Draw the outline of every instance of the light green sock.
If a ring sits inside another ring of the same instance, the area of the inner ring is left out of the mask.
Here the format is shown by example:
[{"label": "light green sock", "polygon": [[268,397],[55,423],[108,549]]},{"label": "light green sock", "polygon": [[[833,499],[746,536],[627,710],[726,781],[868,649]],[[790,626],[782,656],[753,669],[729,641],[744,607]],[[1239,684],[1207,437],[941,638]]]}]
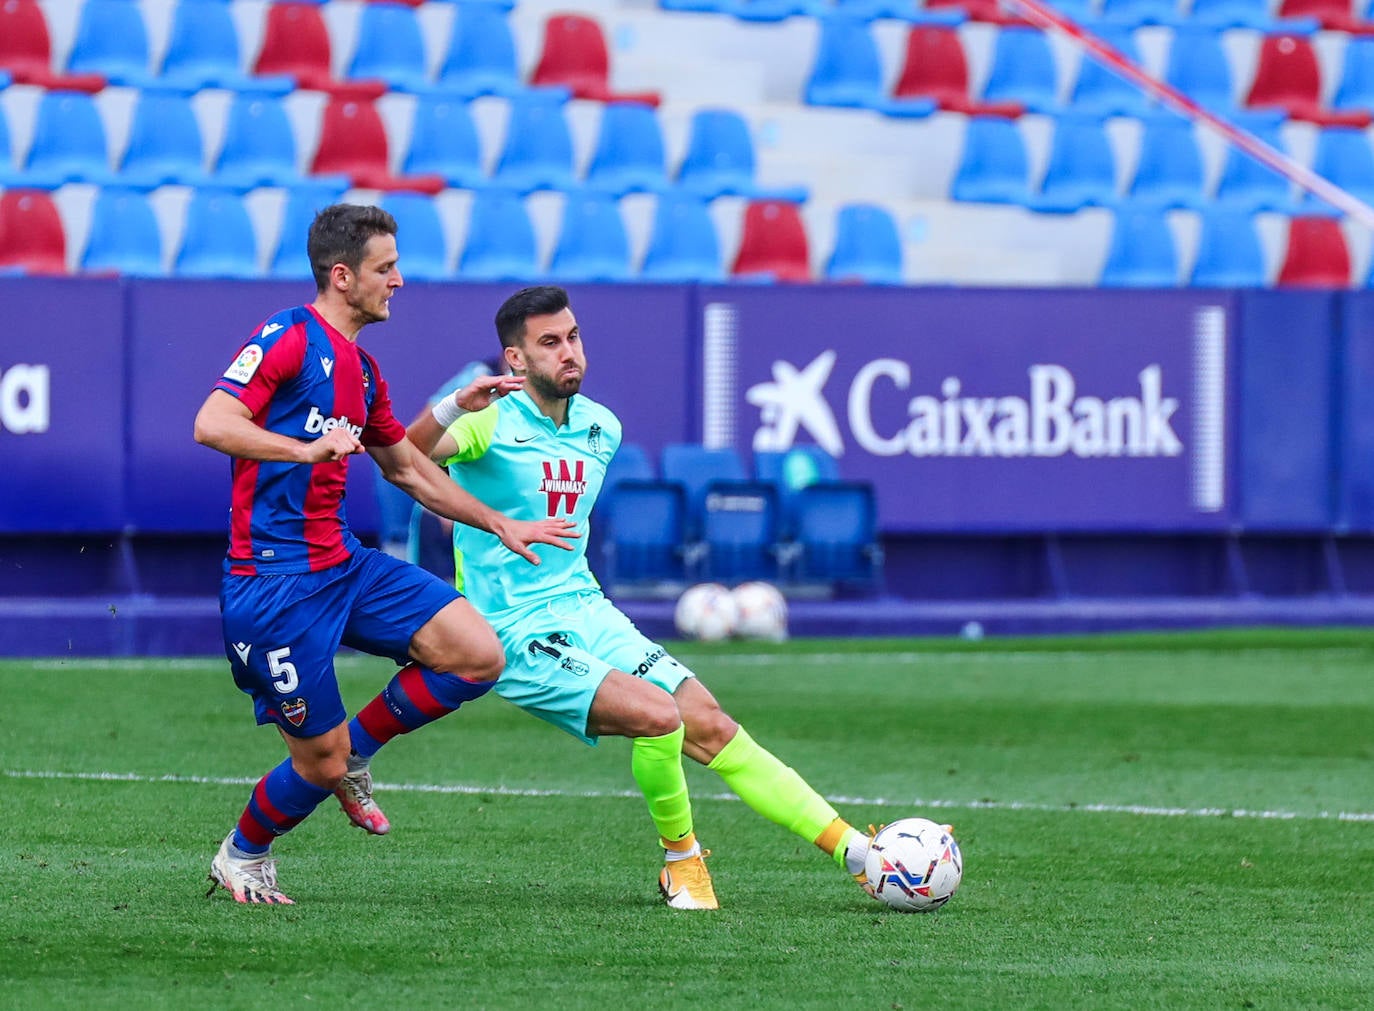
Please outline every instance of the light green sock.
[{"label": "light green sock", "polygon": [[631,772],[647,802],[650,814],[664,843],[677,843],[691,836],[694,831],[689,794],[682,765],[683,726],[679,726],[674,732],[657,737],[643,737],[632,739]]},{"label": "light green sock", "polygon": [[741,726],[734,737],[707,766],[720,775],[729,788],[758,813],[804,838],[807,842],[820,844],[821,837],[838,817],[836,810],[793,770],[755,742]]}]

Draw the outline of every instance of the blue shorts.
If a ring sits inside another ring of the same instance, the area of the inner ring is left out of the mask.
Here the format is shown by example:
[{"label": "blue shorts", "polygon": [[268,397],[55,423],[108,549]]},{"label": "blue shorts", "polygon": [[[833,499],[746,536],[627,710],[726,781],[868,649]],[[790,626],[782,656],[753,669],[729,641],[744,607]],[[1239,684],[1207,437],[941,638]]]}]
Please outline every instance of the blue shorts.
[{"label": "blue shorts", "polygon": [[341,644],[403,663],[408,659],[410,640],[434,615],[461,595],[450,585],[426,571],[374,549],[361,548],[346,562],[322,571],[287,575],[223,575],[220,598],[225,650],[238,688],[253,697],[258,724],[274,723],[295,737],[317,737],[344,722],[346,714],[335,675],[334,657]]},{"label": "blue shorts", "polygon": [[662,646],[645,637],[628,618],[600,593],[581,591],[503,619],[495,628],[504,648],[507,665],[495,687],[496,694],[590,745],[598,739],[587,731],[591,704],[603,680],[613,668],[639,677],[672,693],[694,673],[670,656]]}]

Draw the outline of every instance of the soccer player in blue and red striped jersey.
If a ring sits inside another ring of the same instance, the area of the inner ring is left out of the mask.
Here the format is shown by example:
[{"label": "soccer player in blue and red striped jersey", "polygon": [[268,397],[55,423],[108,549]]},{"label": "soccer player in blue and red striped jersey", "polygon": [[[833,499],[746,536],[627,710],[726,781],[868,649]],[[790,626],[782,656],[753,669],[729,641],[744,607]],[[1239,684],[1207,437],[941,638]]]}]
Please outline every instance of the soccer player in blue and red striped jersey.
[{"label": "soccer player in blue and red striped jersey", "polygon": [[[363,326],[389,318],[389,301],[401,284],[394,218],[377,207],[335,204],[316,215],[307,243],[318,292],[314,302],[272,315],[243,346],[200,409],[195,421],[195,439],[233,458],[230,533],[220,598],[226,652],[237,686],[253,698],[259,724],[275,723],[286,743],[289,757],[261,779],[211,865],[210,879],[240,902],[291,903],[277,884],[271,844],[334,792],[352,822],[377,835],[390,827],[372,798],[368,760],[388,739],[427,724],[488,692],[504,666],[503,648],[489,625],[453,587],[422,569],[360,544],[347,525],[343,500],[348,457],[366,450],[388,479],[438,514],[490,533],[511,551],[537,566],[533,543],[569,548],[576,531],[567,520],[514,520],[490,508],[454,484],[407,440],[375,360],[356,344]],[[394,659],[405,666],[364,710],[371,733],[351,733],[332,664],[340,644]]]}]

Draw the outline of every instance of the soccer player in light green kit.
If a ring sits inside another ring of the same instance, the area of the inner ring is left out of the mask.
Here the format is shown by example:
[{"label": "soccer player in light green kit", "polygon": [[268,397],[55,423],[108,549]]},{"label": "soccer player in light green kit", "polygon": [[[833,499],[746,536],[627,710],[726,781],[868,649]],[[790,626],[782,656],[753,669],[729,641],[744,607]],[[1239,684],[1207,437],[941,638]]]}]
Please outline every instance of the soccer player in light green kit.
[{"label": "soccer player in light green kit", "polygon": [[869,838],[851,826],[795,772],[754,741],[722,708],[694,674],[644,635],[605,598],[585,560],[588,518],[623,432],[613,412],[579,392],[587,365],[580,332],[563,288],[544,286],[523,289],[507,299],[496,315],[496,327],[512,376],[480,378],[419,417],[408,429],[409,438],[448,470],[457,483],[493,508],[519,520],[569,519],[581,535],[571,551],[546,551],[536,544],[542,565],[516,569],[497,538],[461,524],[454,529],[459,587],[499,635],[508,663],[495,688],[497,694],[590,745],[602,734],[632,738],[631,771],[644,796],[666,855],[659,886],[668,906],[679,909],[717,909],[717,901],[695,832],[682,759],[683,754],[715,771],[751,808],[821,848],[864,885],[863,865]]}]

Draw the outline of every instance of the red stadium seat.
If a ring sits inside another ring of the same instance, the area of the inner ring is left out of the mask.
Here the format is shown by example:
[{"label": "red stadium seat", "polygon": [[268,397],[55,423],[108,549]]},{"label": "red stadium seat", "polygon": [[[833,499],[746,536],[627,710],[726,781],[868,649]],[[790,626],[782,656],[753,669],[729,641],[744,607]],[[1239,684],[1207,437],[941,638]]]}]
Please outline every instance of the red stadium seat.
[{"label": "red stadium seat", "polygon": [[319,142],[310,171],[316,175],[347,175],[355,187],[388,191],[406,190],[435,194],[447,186],[442,176],[433,175],[394,176],[389,169],[388,142],[383,121],[372,101],[335,97],[330,100],[324,111]]},{"label": "red stadium seat", "polygon": [[923,7],[928,10],[963,10],[970,20],[999,25],[1017,25],[1024,26],[1031,23],[1008,10],[999,0],[927,0]]},{"label": "red stadium seat", "polygon": [[1338,219],[1330,217],[1298,217],[1290,220],[1285,257],[1276,282],[1280,286],[1319,288],[1347,288],[1351,281],[1351,256],[1346,240]]},{"label": "red stadium seat", "polygon": [[330,36],[318,4],[310,2],[284,2],[269,7],[264,26],[263,38],[253,71],[258,75],[290,75],[300,88],[328,93],[333,97],[367,101],[387,92],[387,84],[379,80],[338,80],[332,76]]},{"label": "red stadium seat", "polygon": [[1252,108],[1281,108],[1293,119],[1310,122],[1325,126],[1340,125],[1361,128],[1369,126],[1374,119],[1368,111],[1360,110],[1337,111],[1322,106],[1320,69],[1315,51],[1307,38],[1289,34],[1266,35],[1261,45],[1256,72],[1245,104]]},{"label": "red stadium seat", "polygon": [[29,274],[67,274],[65,231],[60,215],[51,197],[41,190],[10,189],[0,195],[0,270],[16,269]]},{"label": "red stadium seat", "polygon": [[1292,19],[1315,19],[1325,30],[1348,32],[1367,33],[1371,30],[1371,26],[1359,20],[1353,13],[1351,0],[1282,0],[1278,12],[1279,18]]},{"label": "red stadium seat", "polygon": [[737,277],[745,276],[764,277],[782,281],[804,282],[811,280],[807,233],[796,204],[778,200],[763,200],[750,203],[745,212],[741,241],[731,273]]},{"label": "red stadium seat", "polygon": [[106,83],[103,75],[93,73],[59,74],[52,70],[51,41],[46,15],[36,0],[0,0],[0,68],[9,72],[15,83],[32,85],[53,90],[72,90],[93,93],[102,90]]},{"label": "red stadium seat", "polygon": [[661,99],[657,92],[631,93],[614,93],[609,86],[609,55],[602,27],[595,19],[580,14],[557,14],[549,17],[545,24],[542,53],[529,82],[536,85],[560,85],[569,88],[575,98],[599,101],[632,101],[656,107]]},{"label": "red stadium seat", "polygon": [[908,31],[904,66],[893,89],[893,98],[925,97],[936,100],[942,110],[970,115],[989,115],[1013,118],[1020,116],[1025,109],[1020,103],[1011,101],[983,103],[970,99],[968,64],[961,40],[956,29],[943,26],[914,26]]}]

